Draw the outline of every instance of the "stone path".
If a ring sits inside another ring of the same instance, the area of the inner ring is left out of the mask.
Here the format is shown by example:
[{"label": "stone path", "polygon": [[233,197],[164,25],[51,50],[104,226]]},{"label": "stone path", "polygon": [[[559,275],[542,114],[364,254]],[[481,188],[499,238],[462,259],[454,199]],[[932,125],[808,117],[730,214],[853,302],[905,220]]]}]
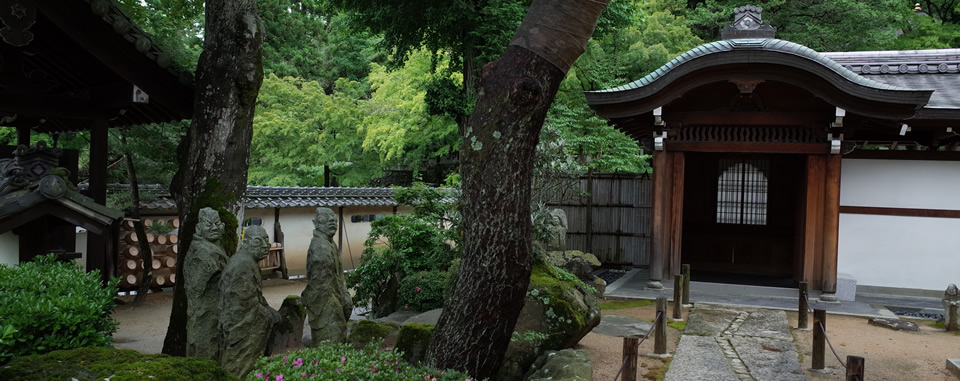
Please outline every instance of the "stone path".
[{"label": "stone path", "polygon": [[705,306],[699,306],[691,310],[687,325],[665,377],[665,381],[708,380],[753,381],[782,381],[805,380],[800,366],[788,321],[783,311]]}]

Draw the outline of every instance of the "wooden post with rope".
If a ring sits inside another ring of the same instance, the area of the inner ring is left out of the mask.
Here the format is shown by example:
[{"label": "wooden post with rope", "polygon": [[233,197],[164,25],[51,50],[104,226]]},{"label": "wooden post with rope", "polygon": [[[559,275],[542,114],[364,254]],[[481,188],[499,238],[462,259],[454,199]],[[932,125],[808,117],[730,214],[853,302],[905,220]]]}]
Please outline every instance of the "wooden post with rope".
[{"label": "wooden post with rope", "polygon": [[622,377],[622,381],[636,381],[639,338],[631,338],[625,337],[623,340],[623,361],[624,361]]},{"label": "wooden post with rope", "polygon": [[660,355],[666,354],[667,350],[666,319],[667,301],[665,297],[658,297],[656,301],[656,309],[658,318],[655,322],[656,326],[655,331],[655,340],[654,353]]},{"label": "wooden post with rope", "polygon": [[823,370],[825,367],[825,337],[826,315],[825,310],[814,310],[814,325],[813,329],[814,333],[813,338],[812,369]]},{"label": "wooden post with rope", "polygon": [[799,294],[798,317],[798,329],[809,329],[808,315],[808,311],[809,307],[808,302],[808,282],[799,282]]},{"label": "wooden post with rope", "polygon": [[683,275],[683,281],[682,304],[686,305],[690,305],[690,296],[691,266],[688,264],[683,264],[681,267],[681,271]]},{"label": "wooden post with rope", "polygon": [[683,289],[684,277],[680,274],[676,274],[674,278],[674,296],[673,311],[672,318],[676,320],[682,320],[682,301]]},{"label": "wooden post with rope", "polygon": [[864,381],[864,358],[859,356],[847,356],[846,369],[846,381]]}]

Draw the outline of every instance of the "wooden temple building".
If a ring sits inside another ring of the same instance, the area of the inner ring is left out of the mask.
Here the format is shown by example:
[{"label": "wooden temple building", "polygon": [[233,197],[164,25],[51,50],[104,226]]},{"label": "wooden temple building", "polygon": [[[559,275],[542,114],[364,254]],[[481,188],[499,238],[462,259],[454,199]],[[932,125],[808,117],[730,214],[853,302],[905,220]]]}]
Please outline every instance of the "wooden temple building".
[{"label": "wooden temple building", "polygon": [[863,289],[888,290],[895,289],[940,290],[960,280],[960,152],[960,49],[819,53],[801,45],[775,38],[775,29],[762,20],[759,7],[746,6],[735,9],[734,22],[722,30],[722,39],[689,50],[647,76],[623,86],[585,93],[590,106],[622,131],[653,150],[654,183],[653,236],[649,287],[657,287],[680,272],[681,263],[700,271],[734,275],[744,279],[781,279],[793,284],[804,280],[830,300],[838,290],[838,279],[852,278]]},{"label": "wooden temple building", "polygon": [[[108,158],[108,130],[191,118],[193,106],[192,74],[174,70],[171,57],[163,51],[110,0],[19,0],[5,2],[0,12],[0,126],[16,128],[18,147],[7,147],[1,156],[10,158],[15,148],[20,152],[47,151],[39,147],[29,148],[32,133],[48,133],[55,138],[60,134],[88,131],[90,139],[89,156],[89,189],[81,197],[71,185],[61,193],[48,191],[42,196],[60,201],[30,203],[12,193],[6,195],[0,208],[0,245],[6,250],[17,248],[19,262],[47,252],[75,252],[75,226],[87,227],[92,236],[87,239],[86,270],[99,269],[105,277],[112,275],[113,241],[119,215],[105,208]],[[68,176],[75,184],[78,158],[76,152],[59,152],[46,159],[60,157],[61,163],[48,163],[44,170],[65,166],[73,174]],[[24,197],[35,197],[40,188],[28,186],[20,191]],[[7,163],[25,163],[23,157],[18,156]],[[35,182],[45,177],[35,172]],[[3,177],[8,180],[13,173],[4,172]]]}]

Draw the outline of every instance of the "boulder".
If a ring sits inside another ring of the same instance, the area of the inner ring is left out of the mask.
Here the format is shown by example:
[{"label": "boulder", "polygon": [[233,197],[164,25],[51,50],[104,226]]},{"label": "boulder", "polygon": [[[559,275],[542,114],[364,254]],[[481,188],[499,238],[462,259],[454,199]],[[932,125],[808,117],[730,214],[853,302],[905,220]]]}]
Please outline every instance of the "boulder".
[{"label": "boulder", "polygon": [[348,336],[347,341],[356,347],[361,348],[371,342],[379,340],[385,340],[392,335],[395,335],[399,329],[400,325],[396,323],[388,322],[381,322],[370,320],[359,320],[352,328]]},{"label": "boulder", "polygon": [[402,325],[397,336],[395,349],[403,352],[403,356],[404,360],[412,364],[416,365],[424,360],[431,341],[434,325],[414,323],[410,323]]},{"label": "boulder", "polygon": [[600,262],[594,254],[587,253],[577,250],[565,250],[561,251],[538,252],[538,254],[546,263],[566,270],[598,290],[598,295],[602,296],[606,286],[606,282],[602,279],[593,274],[593,271],[601,266]]},{"label": "boulder", "polygon": [[542,260],[537,260],[534,264],[524,306],[517,321],[514,337],[507,350],[504,363],[496,378],[500,380],[520,380],[540,353],[549,350],[559,350],[569,348],[575,345],[600,322],[601,316],[596,294],[586,289],[582,283],[561,281],[556,271]]},{"label": "boulder", "polygon": [[872,325],[900,331],[909,331],[916,332],[920,330],[917,324],[909,321],[901,320],[897,318],[871,318],[867,321]]},{"label": "boulder", "polygon": [[279,310],[280,318],[280,322],[275,325],[268,344],[267,353],[271,355],[301,348],[302,347],[301,340],[304,330],[304,323],[306,319],[306,310],[300,302],[300,297],[296,295],[292,295],[285,298]]},{"label": "boulder", "polygon": [[548,351],[538,357],[524,378],[525,381],[592,381],[592,364],[586,350],[565,349],[558,351]]}]

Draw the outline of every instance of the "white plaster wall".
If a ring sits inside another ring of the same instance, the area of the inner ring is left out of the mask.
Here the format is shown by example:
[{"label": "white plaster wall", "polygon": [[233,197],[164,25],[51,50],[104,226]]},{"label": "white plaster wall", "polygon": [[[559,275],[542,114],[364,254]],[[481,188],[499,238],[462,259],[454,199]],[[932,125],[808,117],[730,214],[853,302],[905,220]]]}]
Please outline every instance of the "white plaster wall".
[{"label": "white plaster wall", "polygon": [[12,266],[19,264],[19,237],[11,231],[9,231],[0,235],[0,264],[4,264]]},{"label": "white plaster wall", "polygon": [[[950,283],[960,283],[960,219],[849,214],[841,214],[839,229],[838,272],[852,274],[860,285],[933,290],[942,290]],[[919,161],[844,159],[842,165],[842,172],[840,204],[844,206],[960,210],[960,161]]]},{"label": "white plaster wall", "polygon": [[[284,236],[285,254],[289,276],[306,275],[306,255],[313,232],[312,219],[317,208],[309,207],[307,208],[285,208],[280,210],[280,221]],[[338,231],[334,236],[334,242],[339,242],[340,229],[343,229],[342,264],[345,270],[352,269],[359,265],[364,242],[370,231],[370,222],[353,223],[350,218],[354,215],[362,215],[375,214],[389,215],[393,213],[393,207],[344,207],[344,228],[338,226]],[[273,242],[274,218],[275,209],[247,209],[244,213],[244,217],[259,217],[263,219],[263,226]],[[408,212],[409,208],[400,207],[398,213]],[[339,208],[332,208],[335,213],[339,213]]]},{"label": "white plaster wall", "polygon": [[842,164],[841,193],[840,204],[844,206],[864,206],[898,208],[939,209],[960,210],[960,197],[956,197],[960,189],[960,161],[887,160],[843,159]]},{"label": "white plaster wall", "polygon": [[960,219],[840,214],[838,272],[851,274],[860,285],[932,290],[944,290],[949,283],[960,283]]}]

